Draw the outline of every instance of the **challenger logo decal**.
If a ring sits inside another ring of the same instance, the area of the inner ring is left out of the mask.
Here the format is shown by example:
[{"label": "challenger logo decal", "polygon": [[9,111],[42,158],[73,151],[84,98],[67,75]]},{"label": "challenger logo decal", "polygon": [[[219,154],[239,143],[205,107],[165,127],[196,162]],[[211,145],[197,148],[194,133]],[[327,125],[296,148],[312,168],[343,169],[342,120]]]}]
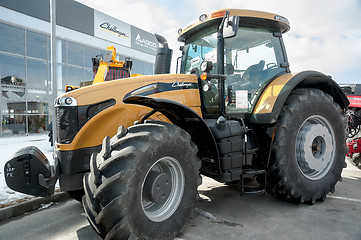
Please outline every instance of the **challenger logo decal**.
[{"label": "challenger logo decal", "polygon": [[173,83],[172,86],[174,88],[176,87],[180,88],[178,87],[183,87],[187,88],[192,86],[194,84],[192,83],[185,83],[184,81],[182,82],[177,81]]},{"label": "challenger logo decal", "polygon": [[192,82],[182,82],[176,81],[172,83],[155,83],[144,86],[134,90],[131,92],[126,94],[124,98],[126,98],[132,96],[145,96],[152,95],[152,94],[165,92],[178,90],[189,89],[198,89],[198,83]]},{"label": "challenger logo decal", "polygon": [[122,32],[117,29],[117,26],[110,26],[112,25],[108,22],[103,22],[105,23],[100,24],[100,28],[103,30],[107,31],[114,34],[118,35],[118,37],[123,37],[128,39],[129,37],[126,33]]}]

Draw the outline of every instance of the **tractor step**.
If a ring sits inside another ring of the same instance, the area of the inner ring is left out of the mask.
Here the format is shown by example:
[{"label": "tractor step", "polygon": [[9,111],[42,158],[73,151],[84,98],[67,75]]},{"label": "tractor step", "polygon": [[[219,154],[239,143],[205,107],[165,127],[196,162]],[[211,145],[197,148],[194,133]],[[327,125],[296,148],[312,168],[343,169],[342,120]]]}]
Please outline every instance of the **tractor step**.
[{"label": "tractor step", "polygon": [[258,175],[265,174],[266,171],[263,169],[243,169],[243,174],[254,175]]},{"label": "tractor step", "polygon": [[246,153],[249,154],[256,154],[258,150],[256,147],[255,149],[251,149],[247,150],[248,151],[242,150],[243,155],[244,154]]},{"label": "tractor step", "polygon": [[[242,177],[239,181],[239,188],[241,196],[244,194],[250,195],[253,194],[263,194],[267,191],[265,190],[266,182],[266,170],[264,169],[243,169],[242,174],[243,172]],[[264,175],[264,183],[261,183],[256,180],[255,177],[260,175]]]},{"label": "tractor step", "polygon": [[260,194],[264,194],[266,192],[265,189],[259,189],[257,190],[244,188],[243,194],[247,195]]}]

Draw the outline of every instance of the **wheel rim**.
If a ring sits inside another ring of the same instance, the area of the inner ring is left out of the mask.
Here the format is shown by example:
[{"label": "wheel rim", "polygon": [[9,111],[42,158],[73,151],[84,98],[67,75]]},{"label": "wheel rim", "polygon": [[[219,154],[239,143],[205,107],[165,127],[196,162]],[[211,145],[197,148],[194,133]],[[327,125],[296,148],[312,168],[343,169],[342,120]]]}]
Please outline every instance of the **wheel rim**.
[{"label": "wheel rim", "polygon": [[334,156],[335,136],[332,128],[328,121],[322,116],[315,115],[310,117],[304,121],[299,130],[297,135],[296,142],[296,157],[299,168],[302,174],[307,178],[311,180],[318,180],[325,176],[328,172],[332,165],[334,161]]},{"label": "wheel rim", "polygon": [[142,184],[142,191],[141,195],[142,207],[145,214],[149,219],[155,222],[160,222],[169,218],[175,212],[179,205],[183,195],[185,182],[183,170],[179,162],[174,158],[169,156],[160,159],[154,163],[148,171],[146,176]]},{"label": "wheel rim", "polygon": [[348,110],[347,113],[347,126],[348,138],[351,138],[355,136],[359,133],[360,129],[360,125],[356,124],[354,119],[355,117],[354,113],[355,114],[353,110]]}]

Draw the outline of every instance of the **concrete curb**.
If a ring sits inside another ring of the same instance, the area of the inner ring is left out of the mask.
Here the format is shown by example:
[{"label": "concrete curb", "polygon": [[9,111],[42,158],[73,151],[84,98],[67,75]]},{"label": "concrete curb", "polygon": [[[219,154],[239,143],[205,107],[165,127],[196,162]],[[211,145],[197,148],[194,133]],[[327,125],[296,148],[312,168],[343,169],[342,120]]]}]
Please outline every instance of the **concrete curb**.
[{"label": "concrete curb", "polygon": [[71,199],[71,198],[68,193],[64,192],[59,192],[61,193],[56,193],[53,195],[47,198],[37,198],[18,204],[13,205],[3,208],[0,209],[0,223],[4,220],[12,218],[18,216],[27,212],[30,212],[39,209],[42,205],[43,204],[47,204],[51,202],[55,203],[68,200]]}]

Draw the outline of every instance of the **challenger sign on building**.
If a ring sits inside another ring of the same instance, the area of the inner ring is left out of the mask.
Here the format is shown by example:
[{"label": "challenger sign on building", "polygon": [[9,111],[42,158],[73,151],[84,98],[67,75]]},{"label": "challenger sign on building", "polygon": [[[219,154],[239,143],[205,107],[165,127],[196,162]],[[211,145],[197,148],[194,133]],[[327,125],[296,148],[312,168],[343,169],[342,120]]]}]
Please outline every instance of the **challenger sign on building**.
[{"label": "challenger sign on building", "polygon": [[156,55],[157,41],[154,35],[139,28],[135,27],[115,18],[109,16],[105,14],[98,11],[94,11],[94,36],[119,44],[153,55]]}]

